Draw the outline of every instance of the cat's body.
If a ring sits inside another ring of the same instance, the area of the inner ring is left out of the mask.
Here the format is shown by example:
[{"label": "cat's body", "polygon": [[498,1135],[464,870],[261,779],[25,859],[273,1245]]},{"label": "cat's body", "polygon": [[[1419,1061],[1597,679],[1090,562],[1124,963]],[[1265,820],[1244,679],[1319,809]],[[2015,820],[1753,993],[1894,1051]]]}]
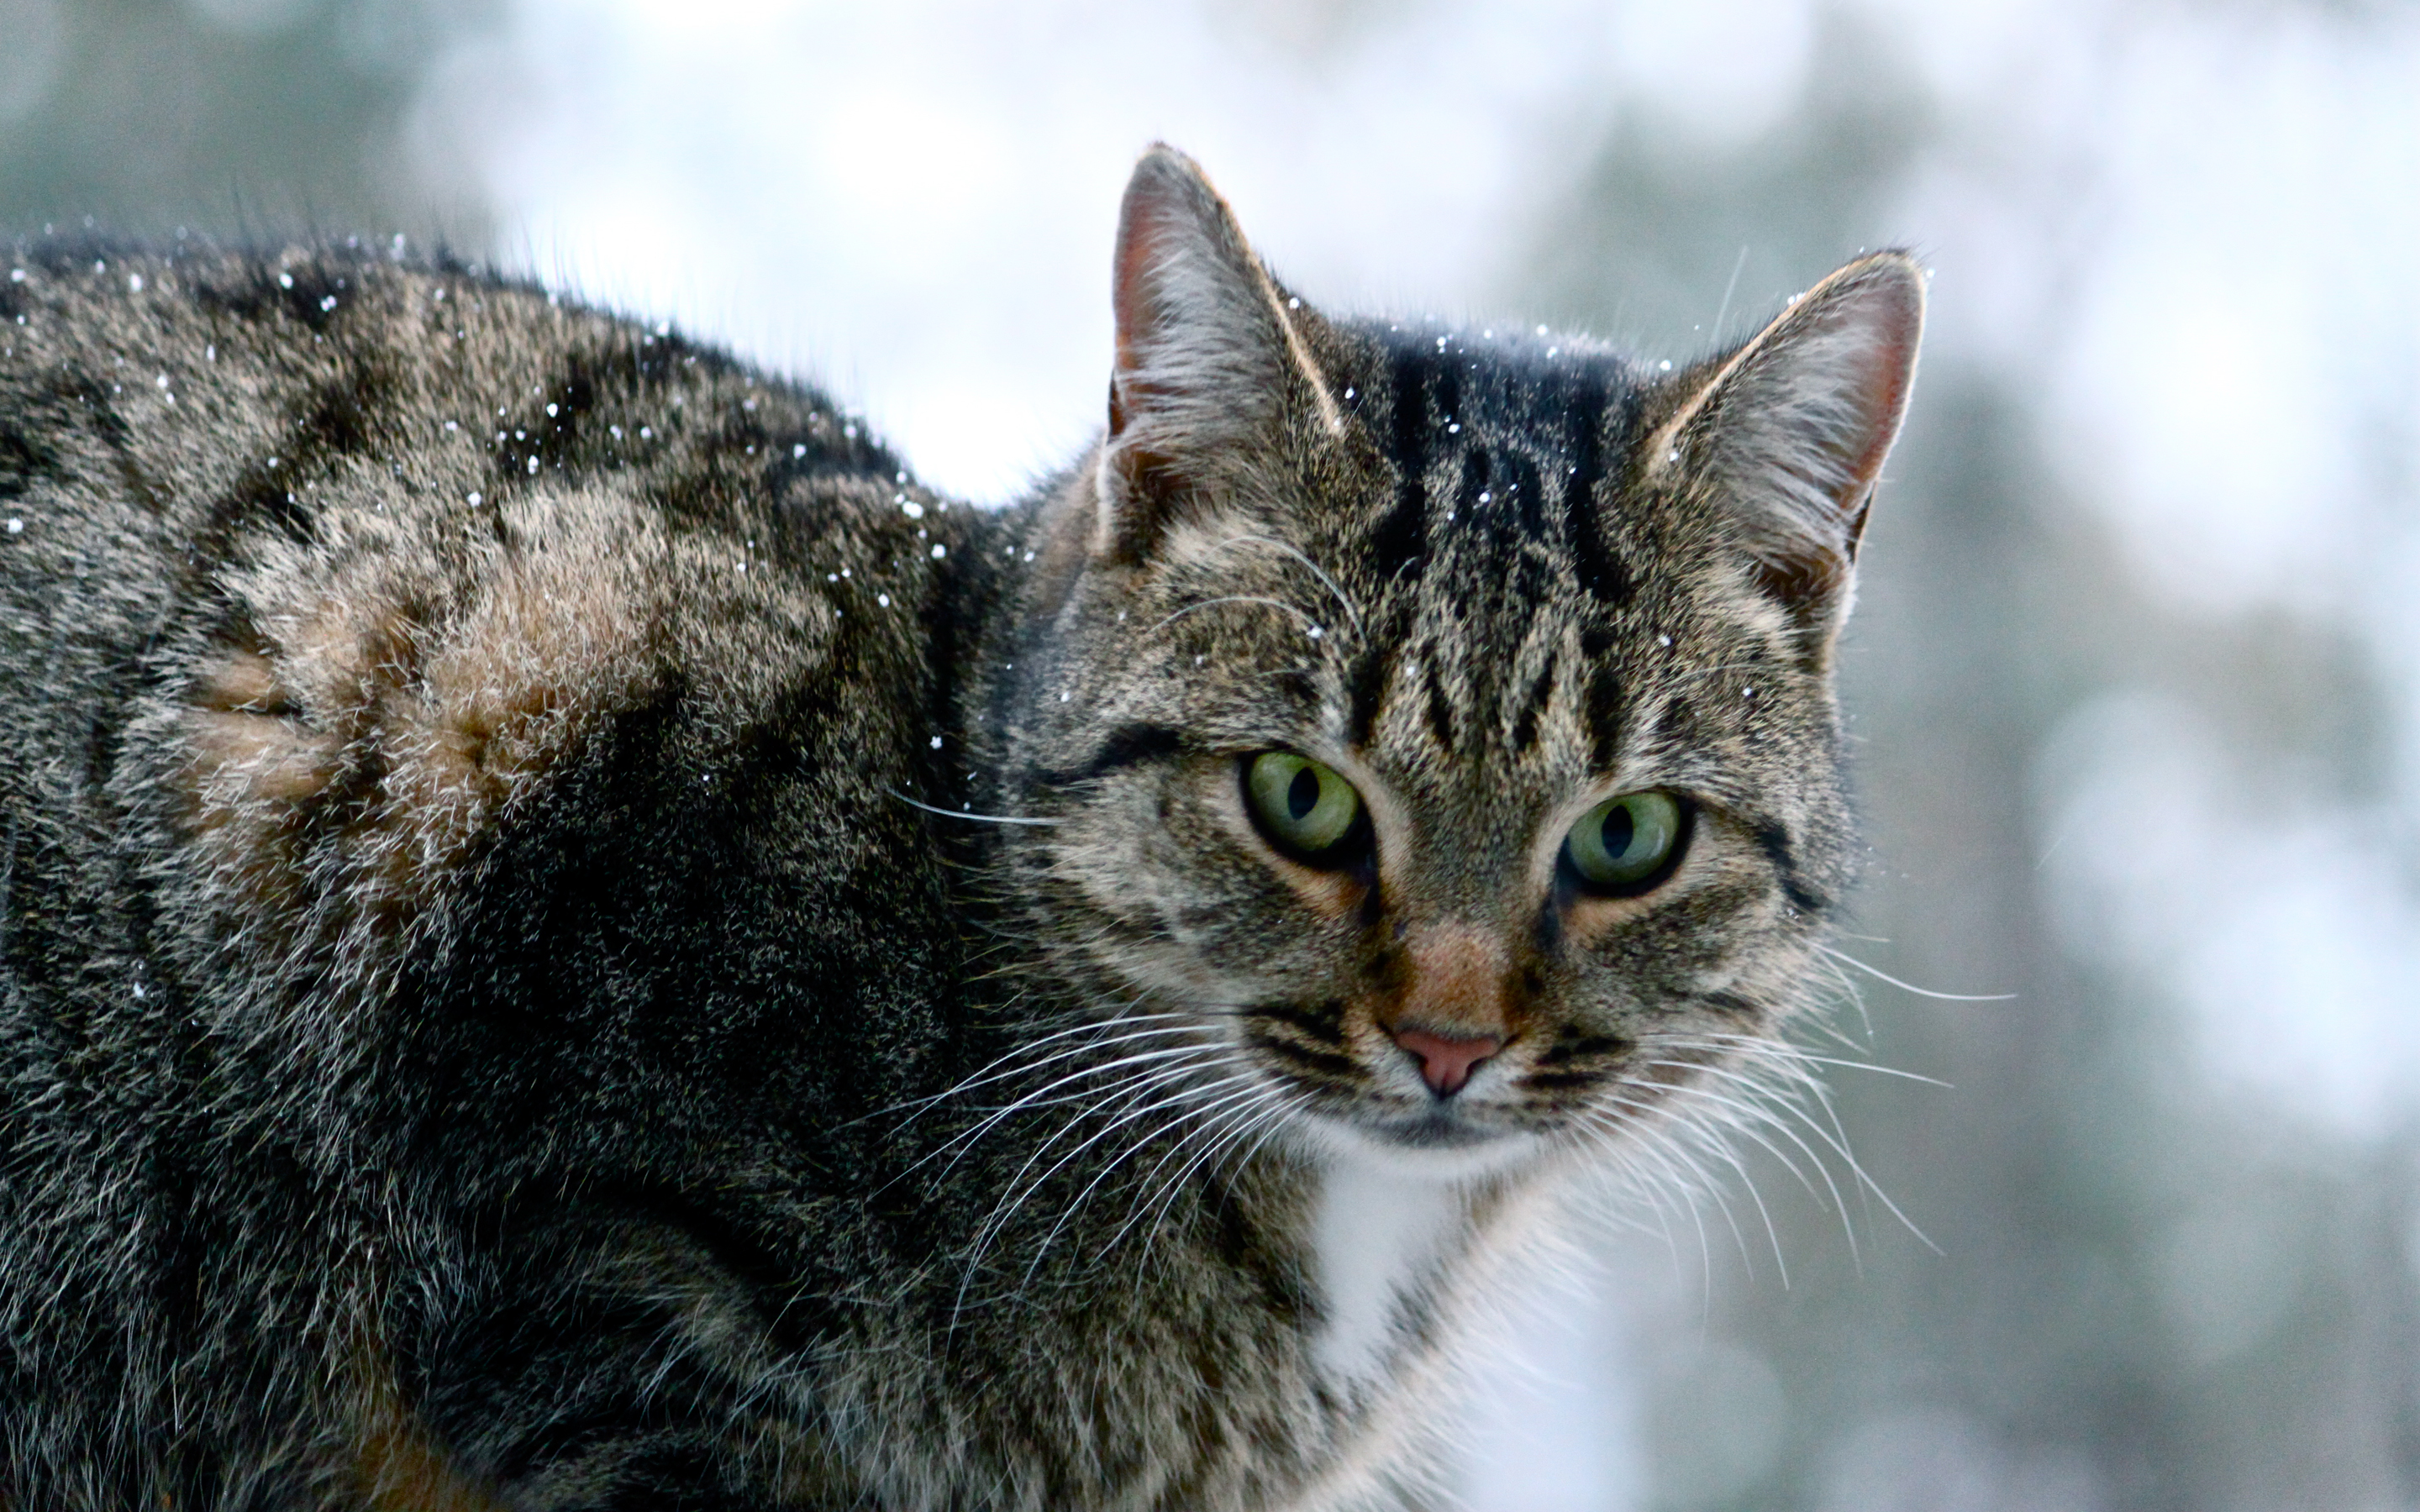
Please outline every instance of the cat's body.
[{"label": "cat's body", "polygon": [[[1903,259],[1856,264],[1735,359],[1659,384],[1597,347],[1322,319],[1271,283],[1189,166],[1163,151],[1137,172],[1119,255],[1120,350],[1106,448],[1016,508],[985,514],[935,497],[825,401],[669,336],[470,273],[322,250],[266,259],[31,249],[0,277],[0,1507],[1302,1507],[1422,1504],[1449,1437],[1454,1329],[1559,1180],[1663,1116],[1674,1085],[1728,1074],[1793,1006],[1846,866],[1827,659],[1864,500],[1903,403],[1917,298]],[[1564,831],[1644,791],[1673,816],[1663,872],[1575,884]]]}]

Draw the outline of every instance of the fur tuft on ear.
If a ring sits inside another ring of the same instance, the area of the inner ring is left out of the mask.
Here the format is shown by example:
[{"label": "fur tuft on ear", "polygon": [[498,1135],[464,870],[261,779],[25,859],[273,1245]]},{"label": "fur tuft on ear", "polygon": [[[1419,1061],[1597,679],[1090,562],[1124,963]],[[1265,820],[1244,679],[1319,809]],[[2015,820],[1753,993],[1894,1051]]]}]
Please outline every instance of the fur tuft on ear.
[{"label": "fur tuft on ear", "polygon": [[1647,455],[1650,476],[1681,468],[1712,483],[1734,511],[1764,586],[1807,628],[1811,655],[1823,659],[1849,607],[1856,549],[1875,482],[1902,422],[1914,378],[1926,300],[1923,274],[1905,254],[1887,251],[1849,264],[1822,281],[1704,378],[1655,432]]},{"label": "fur tuft on ear", "polygon": [[1246,241],[1232,212],[1190,158],[1157,144],[1138,162],[1123,200],[1113,267],[1116,344],[1109,393],[1108,440],[1100,463],[1095,553],[1129,561],[1142,556],[1189,498],[1218,491],[1225,472],[1251,452],[1250,441],[1273,433],[1294,381],[1308,383],[1311,402],[1332,431],[1342,432],[1342,420],[1279,287]]}]

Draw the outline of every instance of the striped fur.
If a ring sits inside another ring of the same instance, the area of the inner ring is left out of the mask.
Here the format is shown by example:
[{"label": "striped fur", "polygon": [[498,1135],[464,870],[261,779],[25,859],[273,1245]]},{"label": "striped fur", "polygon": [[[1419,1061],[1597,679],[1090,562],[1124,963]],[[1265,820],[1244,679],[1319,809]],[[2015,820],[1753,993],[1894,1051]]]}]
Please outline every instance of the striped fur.
[{"label": "striped fur", "polygon": [[[267,256],[25,247],[0,276],[0,1507],[1375,1508],[1435,1505],[1464,1315],[1571,1174],[1657,1160],[1773,1057],[1851,872],[1828,662],[1867,501],[1906,397],[1921,289],[1895,255],[1852,264],[1741,350],[1662,378],[1586,339],[1326,316],[1273,277],[1190,162],[1158,148],[1137,168],[1119,238],[1110,425],[1096,449],[1021,505],[985,514],[936,496],[826,400],[689,343],[464,268],[328,246]],[[1318,871],[1272,850],[1244,812],[1240,765],[1270,748],[1324,761],[1357,786],[1373,842],[1357,863]],[[1650,787],[1685,795],[1697,817],[1678,870],[1643,897],[1575,895],[1556,861],[1563,832],[1602,797]],[[1388,1027],[1406,1013],[1504,1040],[1452,1096],[1433,1093]]]}]

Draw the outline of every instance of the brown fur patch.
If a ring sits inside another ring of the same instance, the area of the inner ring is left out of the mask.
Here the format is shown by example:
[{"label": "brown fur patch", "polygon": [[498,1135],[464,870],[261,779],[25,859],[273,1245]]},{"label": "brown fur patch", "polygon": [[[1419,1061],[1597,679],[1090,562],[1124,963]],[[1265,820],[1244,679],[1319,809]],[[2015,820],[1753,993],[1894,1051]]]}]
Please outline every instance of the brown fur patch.
[{"label": "brown fur patch", "polygon": [[[504,539],[475,549],[451,583],[429,564],[366,550],[318,579],[301,603],[278,603],[265,591],[245,608],[267,642],[261,651],[228,650],[194,684],[180,721],[188,753],[186,805],[191,832],[210,851],[216,871],[258,904],[281,905],[333,883],[362,911],[379,915],[416,906],[503,810],[571,756],[607,713],[627,705],[653,682],[645,643],[652,616],[640,576],[662,544],[635,521],[580,517],[539,501],[518,509]],[[253,586],[291,583],[264,572]]]},{"label": "brown fur patch", "polygon": [[1519,1011],[1511,950],[1490,932],[1466,924],[1439,922],[1414,929],[1403,946],[1399,976],[1384,984],[1393,990],[1374,1006],[1373,1018],[1383,1029],[1414,1028],[1456,1038],[1510,1038],[1518,1026]]},{"label": "brown fur patch", "polygon": [[431,1441],[425,1426],[406,1403],[381,1351],[366,1345],[354,1357],[351,1386],[356,1427],[350,1460],[339,1469],[370,1512],[504,1512],[503,1504],[455,1467]]}]

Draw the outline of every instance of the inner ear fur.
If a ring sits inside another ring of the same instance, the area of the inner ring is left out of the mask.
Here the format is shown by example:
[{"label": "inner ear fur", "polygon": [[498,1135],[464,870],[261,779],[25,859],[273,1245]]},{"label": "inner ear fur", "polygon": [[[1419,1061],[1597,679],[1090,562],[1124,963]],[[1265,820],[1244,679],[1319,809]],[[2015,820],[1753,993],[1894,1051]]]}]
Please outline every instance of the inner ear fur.
[{"label": "inner ear fur", "polygon": [[1109,399],[1108,434],[1100,463],[1094,554],[1129,562],[1144,556],[1188,501],[1239,481],[1233,474],[1280,426],[1283,406],[1307,397],[1331,429],[1342,433],[1342,420],[1302,332],[1309,312],[1290,303],[1246,240],[1232,211],[1190,158],[1158,144],[1138,162],[1122,204],[1112,272],[1116,339]]},{"label": "inner ear fur", "polygon": [[1698,381],[1652,435],[1646,459],[1651,478],[1678,471],[1714,488],[1732,514],[1761,584],[1807,631],[1810,655],[1823,659],[1850,604],[1855,555],[1876,480],[1900,427],[1914,380],[1926,301],[1923,274],[1909,255],[1892,250],[1849,263],[1794,300],[1777,318]]}]

